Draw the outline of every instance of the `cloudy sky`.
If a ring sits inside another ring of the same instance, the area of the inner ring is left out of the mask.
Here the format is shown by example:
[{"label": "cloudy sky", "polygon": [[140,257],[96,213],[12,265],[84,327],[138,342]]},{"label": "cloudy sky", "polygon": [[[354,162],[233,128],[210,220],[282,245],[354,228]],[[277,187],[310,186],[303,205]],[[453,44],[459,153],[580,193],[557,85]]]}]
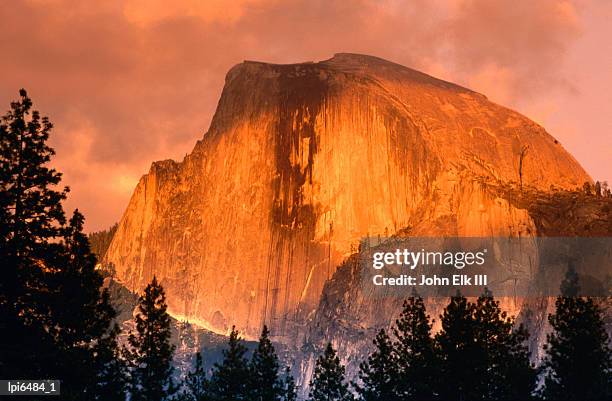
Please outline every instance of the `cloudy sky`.
[{"label": "cloudy sky", "polygon": [[379,56],[477,90],[494,101],[509,106],[540,123],[572,153],[595,179],[612,181],[612,2],[607,0],[498,0],[292,0],[189,1],[185,0],[109,0],[99,1],[57,0],[1,1],[0,7],[0,111],[4,111],[22,86],[27,89],[37,107],[56,124],[51,142],[58,152],[54,163],[64,174],[64,181],[72,188],[68,209],[78,207],[87,215],[87,230],[103,229],[119,219],[135,185],[152,161],[167,158],[181,159],[206,131],[218,100],[227,69],[245,59],[284,63],[325,60],[338,52],[356,52]]}]

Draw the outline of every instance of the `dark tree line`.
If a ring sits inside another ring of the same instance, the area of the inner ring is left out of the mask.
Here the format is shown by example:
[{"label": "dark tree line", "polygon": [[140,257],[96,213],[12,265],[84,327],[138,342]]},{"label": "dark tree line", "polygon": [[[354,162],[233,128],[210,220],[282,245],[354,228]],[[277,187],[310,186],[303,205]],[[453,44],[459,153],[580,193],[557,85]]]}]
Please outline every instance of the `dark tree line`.
[{"label": "dark tree line", "polygon": [[99,261],[103,259],[109,247],[113,237],[116,232],[118,227],[118,223],[115,224],[108,228],[108,229],[90,233],[88,237],[92,253],[94,253]]},{"label": "dark tree line", "polygon": [[[0,378],[61,379],[62,400],[124,400],[161,401],[223,401],[227,400],[292,401],[297,398],[296,385],[288,369],[283,370],[270,339],[270,332],[264,327],[257,347],[249,358],[237,331],[232,329],[222,361],[206,373],[201,354],[196,354],[193,368],[181,383],[176,382],[172,362],[174,349],[170,341],[170,322],[163,289],[155,276],[139,299],[133,332],[123,347],[118,344],[119,327],[114,323],[116,312],[111,305],[101,274],[95,270],[96,258],[83,231],[84,216],[76,210],[67,219],[62,205],[69,188],[60,188],[61,174],[48,166],[54,151],[46,144],[53,125],[32,108],[32,102],[22,89],[19,97],[0,121],[0,265],[3,271],[0,286]],[[433,336],[431,319],[420,296],[409,297],[389,334],[382,329],[373,340],[374,350],[360,366],[356,382],[347,383],[345,369],[331,343],[316,360],[308,397],[314,401],[350,400],[377,401],[412,400],[599,400],[612,399],[612,354],[601,311],[594,299],[579,296],[578,275],[570,268],[562,286],[562,295],[557,298],[555,313],[548,317],[553,331],[548,335],[543,363],[538,371],[530,364],[526,331],[503,312],[491,293],[486,292],[473,303],[459,294],[451,298],[441,317],[441,330]],[[543,385],[536,388],[538,373]]]},{"label": "dark tree line", "polygon": [[[580,297],[577,274],[570,268],[562,285],[561,294],[556,301],[556,311],[548,317],[553,330],[547,337],[544,362],[537,370],[530,362],[527,344],[528,332],[503,312],[490,292],[486,292],[473,303],[459,294],[451,298],[441,317],[441,330],[434,336],[431,331],[433,321],[427,316],[423,299],[413,296],[404,303],[402,313],[392,329],[393,340],[382,329],[373,341],[374,350],[360,366],[358,380],[352,384],[354,395],[350,394],[343,374],[344,370],[330,344],[318,362],[311,386],[310,399],[314,401],[355,399],[361,401],[446,400],[612,400],[612,355],[610,340],[605,330],[602,312],[593,298]],[[538,377],[542,378],[543,385],[538,385]]]},{"label": "dark tree line", "polygon": [[210,373],[204,371],[201,354],[197,353],[195,357],[195,366],[185,379],[182,390],[177,398],[178,401],[237,401],[241,400],[256,401],[295,401],[297,397],[297,390],[293,378],[288,369],[281,371],[278,357],[269,337],[270,332],[264,325],[257,347],[253,352],[251,358],[247,358],[247,349],[242,343],[238,333],[233,327],[230,334],[227,348],[223,352],[223,360],[215,365]]},{"label": "dark tree line", "polygon": [[[391,336],[381,329],[373,340],[374,349],[367,359],[361,363],[356,381],[349,383],[345,370],[331,342],[317,359],[311,379],[308,401],[383,401],[438,400],[442,401],[479,400],[499,401],[536,400],[612,400],[612,354],[601,311],[593,299],[579,296],[577,273],[570,268],[562,285],[562,294],[556,299],[556,311],[548,317],[553,330],[548,336],[544,361],[537,370],[529,361],[528,332],[504,312],[491,293],[487,291],[473,302],[458,294],[451,299],[440,317],[441,329],[436,335],[432,333],[433,320],[428,316],[423,298],[412,296],[404,303],[402,311],[391,330]],[[265,327],[258,347],[250,361],[245,358],[246,349],[241,345],[236,330],[232,331],[223,363],[214,367],[210,380],[201,369],[201,357],[197,359],[196,368],[186,379],[187,387],[201,389],[190,394],[200,394],[187,400],[283,400],[283,386],[278,374],[278,361],[268,337],[268,332]],[[286,388],[294,389],[291,376],[287,375]],[[296,390],[290,390],[284,399],[294,399]]]},{"label": "dark tree line", "polygon": [[[514,329],[513,320],[505,315],[490,293],[486,292],[473,304],[460,294],[451,298],[441,317],[441,330],[434,336],[432,332],[432,321],[428,315],[422,298],[413,296],[404,303],[402,312],[392,328],[392,338],[382,329],[373,341],[375,350],[360,366],[358,378],[352,385],[355,399],[364,401],[439,400],[527,400],[532,398],[536,381],[536,372],[529,362],[529,354],[526,344],[527,332],[521,327]],[[327,374],[318,376],[314,373],[313,389],[321,382],[327,382],[326,388],[347,388],[344,378]],[[354,399],[352,394],[337,396],[328,391],[323,394],[310,393],[312,401]],[[329,345],[325,355],[334,352]],[[326,376],[324,381],[319,376]],[[317,364],[322,368],[325,364]]]}]

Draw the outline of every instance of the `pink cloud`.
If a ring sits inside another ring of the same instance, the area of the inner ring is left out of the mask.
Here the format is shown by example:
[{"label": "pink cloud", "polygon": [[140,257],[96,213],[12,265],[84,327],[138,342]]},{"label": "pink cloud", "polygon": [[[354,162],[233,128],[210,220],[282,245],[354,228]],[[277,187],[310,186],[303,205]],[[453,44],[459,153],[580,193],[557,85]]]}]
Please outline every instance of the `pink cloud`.
[{"label": "pink cloud", "polygon": [[[553,112],[571,106],[559,100],[575,97],[575,89],[564,64],[568,54],[589,26],[574,2],[546,0],[535,2],[514,2],[510,8],[503,1],[405,1],[242,0],[229,4],[216,0],[209,2],[179,0],[171,2],[132,0],[111,0],[94,4],[68,0],[13,1],[0,5],[0,51],[3,56],[0,66],[0,103],[7,107],[21,86],[28,89],[37,107],[51,118],[56,127],[52,140],[58,154],[56,163],[65,173],[65,181],[73,188],[69,204],[85,211],[88,229],[101,229],[119,219],[136,181],[154,159],[181,158],[206,131],[229,67],[246,59],[285,63],[329,58],[338,51],[374,54],[477,89],[493,99],[526,113],[540,114],[544,124]],[[601,7],[596,3],[578,3],[586,7]],[[550,103],[548,115],[542,105]]]}]

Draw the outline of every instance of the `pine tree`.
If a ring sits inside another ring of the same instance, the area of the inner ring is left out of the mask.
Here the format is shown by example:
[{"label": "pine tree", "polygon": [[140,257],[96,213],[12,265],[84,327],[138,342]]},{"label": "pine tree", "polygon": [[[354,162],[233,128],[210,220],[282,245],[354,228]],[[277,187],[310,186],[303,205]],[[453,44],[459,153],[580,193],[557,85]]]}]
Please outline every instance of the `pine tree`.
[{"label": "pine tree", "polygon": [[[82,233],[84,217],[76,210],[67,226],[61,202],[65,199],[68,188],[61,191],[53,189],[60,183],[61,174],[47,166],[54,152],[46,143],[53,125],[47,119],[31,109],[32,103],[25,91],[20,90],[21,100],[11,103],[11,109],[0,121],[0,264],[3,268],[3,278],[0,282],[0,331],[4,336],[0,346],[0,377],[62,378],[62,399],[105,399],[105,391],[97,381],[108,381],[109,385],[121,387],[122,363],[109,356],[117,353],[116,342],[117,331],[112,322],[116,314],[110,303],[107,290],[103,290],[103,280],[95,269],[96,258],[91,254],[87,237]],[[113,398],[120,399],[120,389]]]},{"label": "pine tree", "polygon": [[458,293],[450,300],[441,317],[442,330],[435,337],[439,357],[440,377],[443,378],[436,383],[436,392],[442,400],[480,400],[487,391],[477,379],[486,373],[486,366],[483,362],[483,356],[477,346],[476,339],[476,331],[474,321],[474,305]]},{"label": "pine tree", "polygon": [[510,318],[501,308],[488,289],[485,289],[484,294],[479,297],[476,303],[474,311],[475,337],[479,353],[483,357],[481,361],[483,374],[473,380],[483,384],[478,387],[483,389],[484,393],[480,395],[482,399],[491,400],[530,400],[535,385],[536,373],[529,360],[529,353],[526,343],[529,335],[522,325],[514,329],[514,319]]},{"label": "pine tree", "polygon": [[285,373],[285,377],[283,383],[283,401],[297,401],[297,390],[293,376],[290,370],[287,366]]},{"label": "pine tree", "polygon": [[257,348],[253,353],[250,366],[251,374],[251,396],[254,401],[279,401],[282,397],[282,383],[279,378],[279,362],[273,346],[269,338],[270,333],[266,325],[264,325]]},{"label": "pine tree", "polygon": [[235,327],[232,327],[228,342],[228,349],[223,351],[223,361],[219,364],[214,365],[213,371],[210,383],[210,395],[212,400],[217,401],[232,401],[251,400],[250,385],[250,373],[249,364],[245,356],[247,350],[243,344]]},{"label": "pine tree", "polygon": [[329,342],[326,348],[324,354],[317,359],[314,371],[313,377],[310,383],[310,392],[309,399],[312,401],[344,401],[353,400],[349,391],[348,386],[345,382],[345,367],[341,364],[336,352]]},{"label": "pine tree", "polygon": [[61,174],[47,166],[54,154],[54,150],[46,144],[52,125],[46,117],[41,117],[38,111],[31,111],[32,102],[22,88],[19,100],[11,103],[11,109],[0,119],[0,265],[2,269],[2,279],[0,283],[0,330],[4,338],[0,345],[0,377],[31,377],[50,378],[57,351],[52,335],[48,335],[47,328],[55,326],[51,320],[47,301],[48,275],[45,269],[62,250],[57,242],[61,237],[65,219],[61,201],[65,199],[68,188],[58,191],[54,188],[60,183]]},{"label": "pine tree", "polygon": [[19,101],[11,103],[11,109],[0,119],[0,180],[2,184],[0,194],[0,208],[3,220],[0,229],[5,254],[17,258],[30,258],[35,259],[42,256],[47,249],[42,245],[48,245],[51,240],[60,237],[65,218],[61,202],[65,199],[68,191],[66,186],[61,192],[53,188],[61,182],[61,174],[47,166],[55,152],[46,143],[53,126],[47,117],[41,117],[38,111],[31,111],[32,103],[25,90],[21,89]]},{"label": "pine tree", "polygon": [[128,386],[127,375],[127,367],[119,348],[117,341],[117,337],[120,331],[118,326],[114,324],[106,337],[100,340],[95,349],[95,370],[97,373],[94,377],[95,381],[94,386],[95,397],[92,398],[98,401],[121,401],[125,399]]},{"label": "pine tree", "polygon": [[381,329],[373,341],[375,349],[370,355],[367,360],[361,363],[358,375],[359,377],[359,383],[353,383],[359,398],[358,399],[362,401],[392,401],[401,399],[398,392],[398,370],[397,361],[394,352],[392,343],[385,330]]},{"label": "pine tree", "polygon": [[434,381],[438,375],[436,371],[436,360],[431,332],[432,323],[428,315],[422,298],[414,296],[404,302],[403,309],[393,329],[396,340],[394,344],[394,352],[397,363],[397,392],[401,400],[430,400],[434,398]]},{"label": "pine tree", "polygon": [[612,351],[610,347],[610,340],[605,330],[601,310],[591,297],[579,297],[579,285],[577,272],[570,266],[561,287],[561,296],[557,297],[555,304],[555,314],[548,316],[553,332],[547,336],[546,354],[543,364],[545,376],[543,395],[546,400],[597,400],[612,399]]},{"label": "pine tree", "polygon": [[184,388],[178,398],[179,401],[206,401],[208,396],[207,391],[208,387],[208,383],[201,353],[197,352],[195,355],[195,363],[193,369],[186,376],[184,384]]},{"label": "pine tree", "polygon": [[130,364],[130,371],[131,379],[130,388],[132,401],[161,401],[169,399],[176,390],[172,378],[173,370],[172,361],[174,348],[170,343],[171,332],[170,327],[170,318],[168,314],[164,291],[154,275],[152,282],[146,287],[143,295],[139,298],[138,311],[135,319],[136,327],[136,332],[129,335],[128,341],[130,348],[126,353]]},{"label": "pine tree", "polygon": [[[100,274],[95,270],[96,260],[90,250],[87,237],[83,232],[84,217],[76,210],[64,231],[64,239],[62,243],[64,250],[63,258],[60,262],[61,267],[50,278],[50,287],[55,291],[49,299],[51,321],[56,323],[53,331],[56,346],[61,350],[62,365],[56,367],[55,374],[63,379],[65,383],[83,383],[85,387],[79,391],[91,394],[92,399],[120,399],[120,394],[124,394],[125,385],[123,361],[115,358],[119,355],[116,338],[119,332],[113,320],[116,316],[116,312],[111,305],[107,288],[102,290],[103,280]],[[73,398],[81,399],[83,394],[75,393]],[[82,365],[78,370],[73,367],[78,364]],[[108,394],[112,387],[116,393]]]}]

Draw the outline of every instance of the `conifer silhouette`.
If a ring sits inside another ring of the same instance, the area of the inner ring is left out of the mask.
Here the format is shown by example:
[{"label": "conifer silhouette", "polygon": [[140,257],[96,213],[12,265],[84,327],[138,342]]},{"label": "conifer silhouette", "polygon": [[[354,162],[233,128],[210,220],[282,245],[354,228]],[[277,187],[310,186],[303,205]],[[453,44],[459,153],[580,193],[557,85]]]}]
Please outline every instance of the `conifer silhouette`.
[{"label": "conifer silhouette", "polygon": [[210,382],[210,399],[216,401],[232,401],[251,400],[250,371],[248,362],[245,356],[247,351],[246,347],[242,344],[237,330],[233,326],[228,341],[228,348],[223,351],[223,361],[214,365],[212,376]]},{"label": "conifer silhouette", "polygon": [[477,300],[474,311],[475,331],[478,354],[482,359],[478,362],[482,365],[483,375],[474,379],[474,383],[478,383],[481,390],[480,399],[489,400],[529,400],[535,387],[536,372],[529,360],[529,353],[526,343],[529,335],[522,325],[514,329],[514,319],[507,316],[507,313],[502,310],[490,291],[486,288],[484,292]]},{"label": "conifer silhouette", "polygon": [[555,314],[549,316],[549,321],[553,329],[552,333],[547,336],[546,355],[542,366],[545,374],[543,397],[547,400],[612,400],[612,351],[610,347],[610,340],[605,330],[601,311],[592,297],[579,297],[579,282],[577,272],[570,266],[561,285],[561,294],[555,301]]},{"label": "conifer silhouette", "polygon": [[401,400],[413,400],[434,399],[434,383],[437,377],[437,362],[435,354],[433,340],[431,336],[431,328],[432,322],[427,314],[423,299],[414,295],[404,302],[400,316],[396,321],[393,330],[396,340],[393,345],[398,368],[397,381],[397,390]]},{"label": "conifer silhouette", "polygon": [[312,379],[310,383],[310,390],[309,401],[348,401],[353,399],[349,391],[348,386],[345,381],[345,367],[341,364],[336,352],[330,343],[328,343],[325,350],[324,354],[317,359]]},{"label": "conifer silhouette", "polygon": [[130,364],[131,381],[130,383],[131,401],[161,401],[168,400],[176,391],[172,377],[173,371],[172,360],[175,347],[170,344],[171,333],[170,328],[170,318],[167,312],[167,307],[163,288],[154,276],[152,282],[145,288],[144,293],[139,299],[135,321],[136,325],[136,333],[130,333],[128,340],[130,348],[126,353]]},{"label": "conifer silhouette", "polygon": [[385,331],[381,329],[373,341],[375,348],[366,361],[361,362],[358,375],[360,381],[354,385],[360,401],[392,401],[401,399],[398,390],[398,381],[399,377],[397,360],[393,348],[393,344]]},{"label": "conifer silhouette", "polygon": [[116,314],[110,304],[107,290],[103,289],[103,280],[95,269],[96,258],[91,254],[87,237],[82,233],[84,217],[76,210],[68,225],[62,207],[68,188],[56,189],[61,181],[61,173],[47,166],[55,152],[47,144],[52,125],[48,119],[32,109],[32,101],[22,88],[19,100],[11,103],[10,109],[0,120],[0,265],[3,269],[3,277],[0,281],[0,330],[4,338],[0,345],[0,377],[45,378],[62,380],[62,398],[66,400],[108,400],[107,388],[114,388],[116,401],[122,397],[123,373],[121,361],[117,359],[116,337],[118,332],[112,321]]},{"label": "conifer silhouette", "polygon": [[[88,384],[84,391],[92,395],[91,399],[100,400],[117,400],[122,398],[126,389],[126,368],[123,360],[119,358],[120,354],[117,342],[119,328],[113,321],[117,313],[111,305],[107,288],[102,291],[103,279],[95,269],[96,259],[90,250],[87,237],[83,232],[84,216],[76,209],[64,232],[64,239],[61,243],[64,249],[63,262],[52,278],[52,287],[57,292],[50,303],[52,319],[56,324],[56,342],[63,351],[61,358],[66,370],[55,372],[68,383],[72,380]],[[74,369],[83,359],[84,352],[92,354],[90,366]],[[83,338],[89,338],[89,345],[83,345]],[[75,399],[82,398],[75,394]]]},{"label": "conifer silhouette", "polygon": [[66,197],[68,188],[59,191],[54,188],[61,182],[61,174],[47,166],[55,152],[47,144],[52,125],[46,117],[41,117],[38,111],[32,111],[32,102],[23,88],[19,93],[21,99],[11,103],[10,110],[0,119],[0,263],[3,277],[0,281],[0,329],[4,338],[0,345],[0,377],[32,377],[51,378],[49,369],[53,364],[58,350],[46,329],[55,326],[51,318],[48,301],[50,275],[47,269],[52,262],[58,259],[62,249],[56,242],[61,236],[66,221],[61,203]]},{"label": "conifer silhouette", "polygon": [[283,394],[283,386],[279,376],[279,362],[273,346],[269,338],[270,333],[266,325],[264,325],[257,347],[253,353],[250,364],[251,388],[252,388],[251,395],[252,399],[256,401],[280,401]]},{"label": "conifer silhouette", "polygon": [[476,342],[476,330],[474,322],[474,305],[458,293],[456,296],[452,297],[441,317],[442,330],[435,336],[439,358],[440,374],[441,379],[438,383],[436,392],[442,400],[480,400],[485,392],[477,378],[486,373],[486,367],[482,365],[482,356]]},{"label": "conifer silhouette", "polygon": [[441,400],[531,400],[535,384],[536,373],[529,361],[529,354],[526,344],[528,336],[526,330],[521,326],[514,328],[514,320],[501,310],[499,303],[487,289],[475,303],[468,302],[466,298],[458,294],[451,299],[442,316],[442,330],[436,337],[440,374],[443,379],[438,382],[436,392]]}]

